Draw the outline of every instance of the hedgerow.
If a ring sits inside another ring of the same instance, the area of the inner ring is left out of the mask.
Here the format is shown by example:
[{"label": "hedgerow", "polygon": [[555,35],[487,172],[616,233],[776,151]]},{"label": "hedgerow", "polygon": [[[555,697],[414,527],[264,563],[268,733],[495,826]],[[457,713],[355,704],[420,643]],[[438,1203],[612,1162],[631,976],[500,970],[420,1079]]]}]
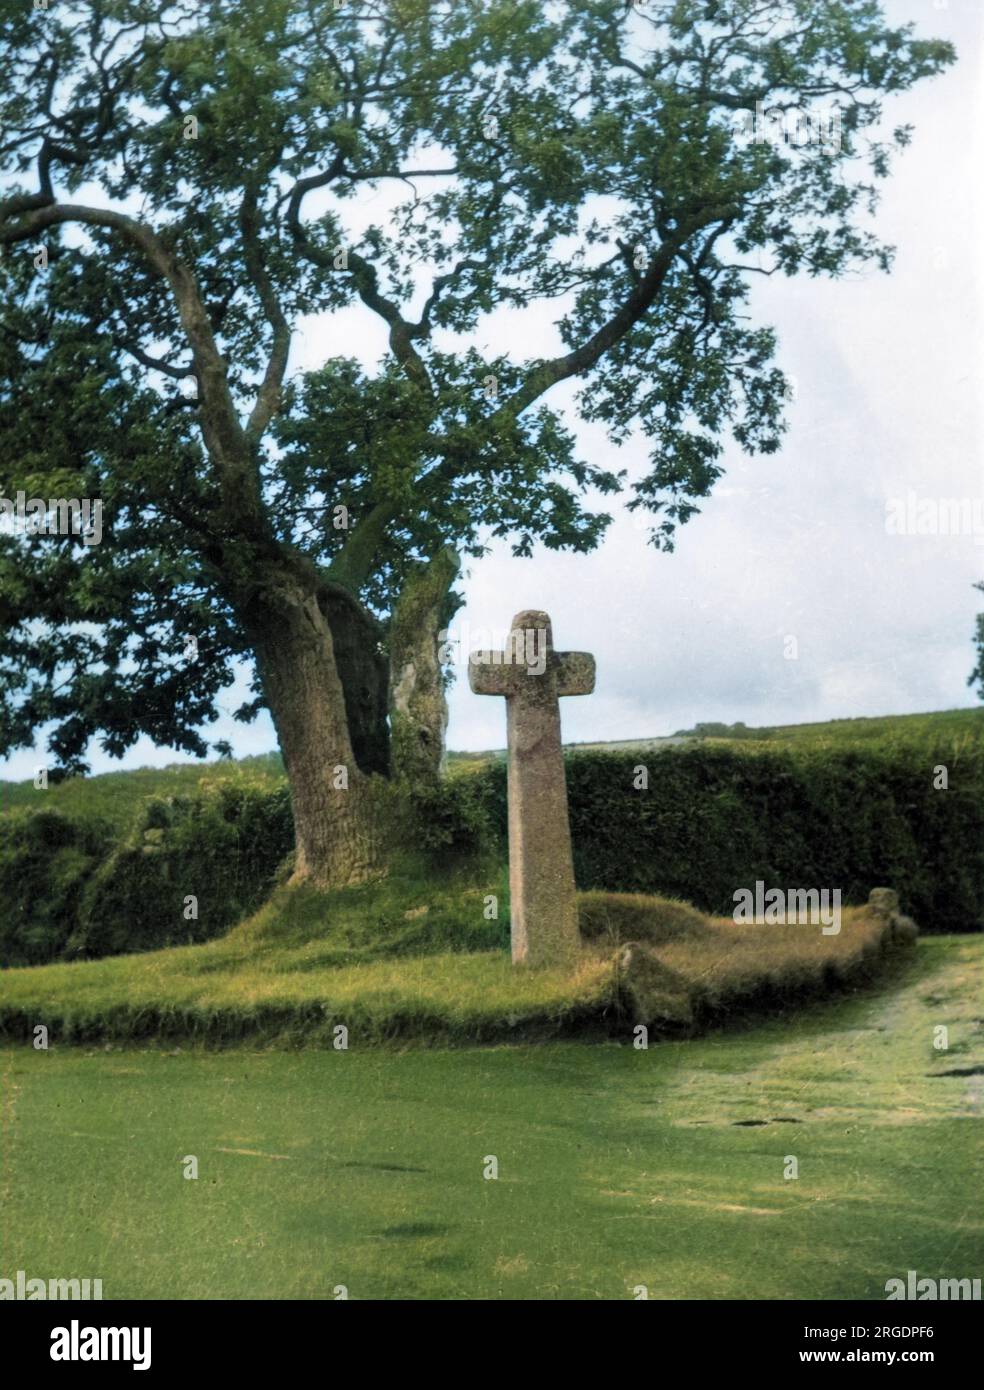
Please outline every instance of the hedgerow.
[{"label": "hedgerow", "polygon": [[[882,740],[848,747],[695,743],[648,753],[580,751],[567,755],[567,781],[576,878],[580,889],[657,894],[689,902],[710,915],[731,916],[737,890],[756,886],[841,890],[843,903],[864,903],[872,887],[891,885],[924,932],[971,931],[984,925],[984,751],[979,742]],[[19,809],[0,823],[0,965],[14,965],[141,951],[217,937],[265,900],[293,846],[288,788],[264,778],[203,781],[197,793],[146,798],[130,831],[122,838],[106,818],[58,811]],[[429,855],[435,877],[476,852],[504,858],[507,811],[506,765],[492,759],[412,797],[420,849]],[[197,916],[188,916],[187,898],[195,898]]]}]

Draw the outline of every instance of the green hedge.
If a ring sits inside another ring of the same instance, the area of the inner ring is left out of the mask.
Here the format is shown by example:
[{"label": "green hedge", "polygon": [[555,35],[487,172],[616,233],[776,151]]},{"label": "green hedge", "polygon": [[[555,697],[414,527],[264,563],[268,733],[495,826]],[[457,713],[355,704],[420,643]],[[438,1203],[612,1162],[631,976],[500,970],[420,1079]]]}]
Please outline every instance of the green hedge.
[{"label": "green hedge", "polygon": [[[735,890],[763,881],[767,887],[841,888],[843,903],[864,903],[872,887],[890,885],[898,890],[904,911],[915,917],[923,932],[970,931],[984,926],[984,748],[935,749],[899,743],[859,749],[749,750],[697,745],[647,755],[590,753],[572,755],[566,763],[576,875],[579,887],[648,892],[686,899],[712,915],[732,915]],[[948,790],[934,788],[934,767],[947,767]],[[636,767],[648,769],[648,790],[633,787]],[[492,768],[484,777],[501,785],[504,772]]]},{"label": "green hedge", "polygon": [[[923,932],[968,931],[984,926],[984,749],[975,743],[958,748],[885,742],[856,748],[752,748],[696,744],[653,752],[576,752],[566,759],[576,877],[580,888],[653,893],[686,900],[712,915],[731,915],[738,888],[840,888],[844,904],[865,902],[871,887],[891,885]],[[124,842],[105,820],[82,821],[56,811],[18,812],[0,821],[0,966],[139,951],[208,939],[220,934],[264,900],[293,842],[287,787],[239,779],[213,784],[197,795],[147,799]],[[421,845],[434,855],[436,873],[453,860],[490,845],[505,853],[506,771],[503,760],[460,773],[418,800]],[[934,768],[942,763],[948,769],[948,790],[934,789]],[[185,898],[198,898],[198,919],[184,917]],[[640,765],[647,767],[648,788],[635,787]]]},{"label": "green hedge", "polygon": [[38,965],[62,956],[76,922],[84,886],[112,850],[113,828],[101,819],[80,822],[52,809],[32,812],[20,811],[0,821],[0,965]]},{"label": "green hedge", "polygon": [[[104,820],[89,822],[50,811],[23,813],[0,821],[0,966],[27,965],[53,960],[110,955],[206,940],[221,934],[264,900],[293,841],[288,789],[239,782],[214,784],[198,795],[147,798],[140,809],[136,825],[121,844]],[[186,915],[186,899],[197,899],[197,917]]]},{"label": "green hedge", "polygon": [[[66,955],[87,957],[117,954],[212,939],[261,904],[271,888],[277,868],[292,847],[290,804],[286,787],[271,791],[265,786],[217,783],[198,796],[154,798],[146,802],[135,832],[111,854],[87,884],[80,903],[78,927],[69,939]],[[194,898],[194,916],[187,900]]]}]

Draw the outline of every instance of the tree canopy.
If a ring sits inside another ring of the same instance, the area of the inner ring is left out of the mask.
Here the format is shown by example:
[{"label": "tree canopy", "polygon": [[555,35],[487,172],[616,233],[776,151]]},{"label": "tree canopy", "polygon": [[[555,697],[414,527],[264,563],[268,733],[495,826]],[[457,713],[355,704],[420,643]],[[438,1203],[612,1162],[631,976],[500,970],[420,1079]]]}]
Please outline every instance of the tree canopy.
[{"label": "tree canopy", "polygon": [[[910,129],[885,129],[882,102],[952,61],[951,46],[887,24],[877,0],[743,0],[541,3],[530,0],[186,0],[54,0],[43,10],[23,1],[0,18],[0,441],[3,490],[103,498],[104,540],[0,535],[0,753],[30,743],[43,725],[62,769],[82,770],[91,738],[120,754],[140,735],[198,754],[236,661],[256,655],[255,578],[310,587],[332,614],[352,605],[383,653],[406,585],[444,553],[477,556],[498,536],[526,557],[536,544],[587,552],[602,540],[611,495],[653,513],[653,543],[667,547],[719,478],[728,446],[768,453],[780,446],[786,385],[770,328],[749,319],[748,290],[756,275],[832,275],[892,261],[871,223],[879,186]],[[580,417],[604,424],[614,444],[640,433],[650,441],[650,466],[636,478],[578,454],[570,418],[548,400],[552,387],[577,379]],[[386,348],[368,372],[326,323],[322,364],[301,372],[290,355],[302,322],[356,308],[382,329]],[[496,308],[543,313],[556,314],[560,349],[550,358],[482,355],[481,329]],[[761,121],[820,112],[832,139],[761,138]],[[242,719],[272,700],[261,670]]]}]

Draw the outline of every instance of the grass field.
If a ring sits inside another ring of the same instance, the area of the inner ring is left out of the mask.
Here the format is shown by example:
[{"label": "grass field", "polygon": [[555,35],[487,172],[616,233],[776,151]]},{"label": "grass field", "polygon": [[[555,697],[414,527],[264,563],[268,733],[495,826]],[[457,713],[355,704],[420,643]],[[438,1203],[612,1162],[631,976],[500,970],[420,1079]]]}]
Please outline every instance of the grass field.
[{"label": "grass field", "polygon": [[[649,1048],[571,1043],[458,1050],[224,1051],[3,1047],[0,1051],[3,1084],[0,1273],[47,1277],[101,1277],[106,1298],[332,1298],[341,1284],[352,1298],[627,1299],[643,1284],[652,1298],[884,1299],[886,1280],[912,1269],[931,1277],[980,1277],[984,1263],[984,1221],[981,1210],[984,1025],[978,991],[984,944],[979,937],[923,939],[906,974],[889,992],[814,1006],[746,1030]],[[949,1027],[949,1052],[933,1050],[934,1029]],[[182,1178],[188,1154],[198,1158],[198,1180]],[[489,1155],[498,1159],[498,1179],[484,1179]],[[798,1178],[783,1178],[790,1156],[798,1160]]]},{"label": "grass field", "polygon": [[[353,1299],[632,1299],[641,1285],[653,1299],[884,1299],[886,1281],[915,1268],[921,1277],[980,1278],[984,1264],[982,1113],[984,1018],[979,989],[984,943],[980,936],[934,936],[903,952],[888,943],[886,920],[864,908],[845,908],[839,936],[793,926],[736,927],[665,899],[600,892],[581,894],[583,952],[574,972],[514,970],[507,955],[508,893],[505,866],[476,860],[428,868],[408,855],[388,880],[333,894],[280,885],[255,913],[212,941],[0,972],[0,1277],[102,1278],[106,1298],[333,1298],[341,1285]],[[70,818],[99,818],[125,835],[147,798],[190,795],[215,778],[282,786],[280,759],[270,757],[76,779],[40,793],[29,784],[0,784],[0,803],[16,816],[43,802]],[[752,756],[784,737],[810,747],[899,738],[906,748],[981,738],[984,711],[968,711],[767,731],[740,741]],[[650,979],[630,989],[622,945],[643,939],[657,952]],[[640,998],[654,1021],[648,1050],[631,1045]],[[50,1031],[48,1052],[25,1043],[39,1023]],[[932,1045],[940,1025],[950,1030],[948,1051]],[[463,773],[492,754],[454,760]],[[498,897],[499,917],[486,920],[488,894]],[[189,1155],[198,1159],[197,1180],[183,1177]]]},{"label": "grass field", "polygon": [[122,831],[130,826],[139,807],[148,797],[192,795],[199,791],[202,781],[238,781],[260,782],[275,787],[286,781],[280,754],[273,753],[244,759],[174,764],[163,768],[143,768],[84,777],[74,777],[41,790],[35,787],[33,781],[0,782],[0,815],[40,807],[56,810],[71,818],[101,819]]},{"label": "grass field", "polygon": [[[900,742],[916,749],[945,747],[956,748],[984,742],[984,707],[976,707],[906,715],[838,719],[825,722],[743,729],[738,733],[701,736],[703,742],[724,743],[754,751],[757,746],[779,747],[788,746],[817,749],[855,747],[884,742]],[[693,731],[682,730],[667,738],[570,745],[579,751],[596,750],[639,750],[684,744],[693,737]]]}]

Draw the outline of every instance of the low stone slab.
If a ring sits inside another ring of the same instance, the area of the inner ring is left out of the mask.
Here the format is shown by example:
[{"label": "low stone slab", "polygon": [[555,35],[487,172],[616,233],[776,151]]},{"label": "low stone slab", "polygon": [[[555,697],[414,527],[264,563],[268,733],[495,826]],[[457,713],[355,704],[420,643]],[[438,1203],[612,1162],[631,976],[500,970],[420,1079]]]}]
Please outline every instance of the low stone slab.
[{"label": "low stone slab", "polygon": [[650,1023],[656,1020],[665,1025],[688,1027],[694,1022],[689,989],[686,981],[660,961],[652,948],[637,942],[630,942],[620,948],[616,955],[620,1001],[635,1023]]},{"label": "low stone slab", "polygon": [[918,937],[918,926],[914,920],[899,911],[899,901],[897,891],[887,887],[879,887],[871,890],[868,903],[870,908],[889,922],[889,944],[894,945],[907,945],[913,943]]}]

